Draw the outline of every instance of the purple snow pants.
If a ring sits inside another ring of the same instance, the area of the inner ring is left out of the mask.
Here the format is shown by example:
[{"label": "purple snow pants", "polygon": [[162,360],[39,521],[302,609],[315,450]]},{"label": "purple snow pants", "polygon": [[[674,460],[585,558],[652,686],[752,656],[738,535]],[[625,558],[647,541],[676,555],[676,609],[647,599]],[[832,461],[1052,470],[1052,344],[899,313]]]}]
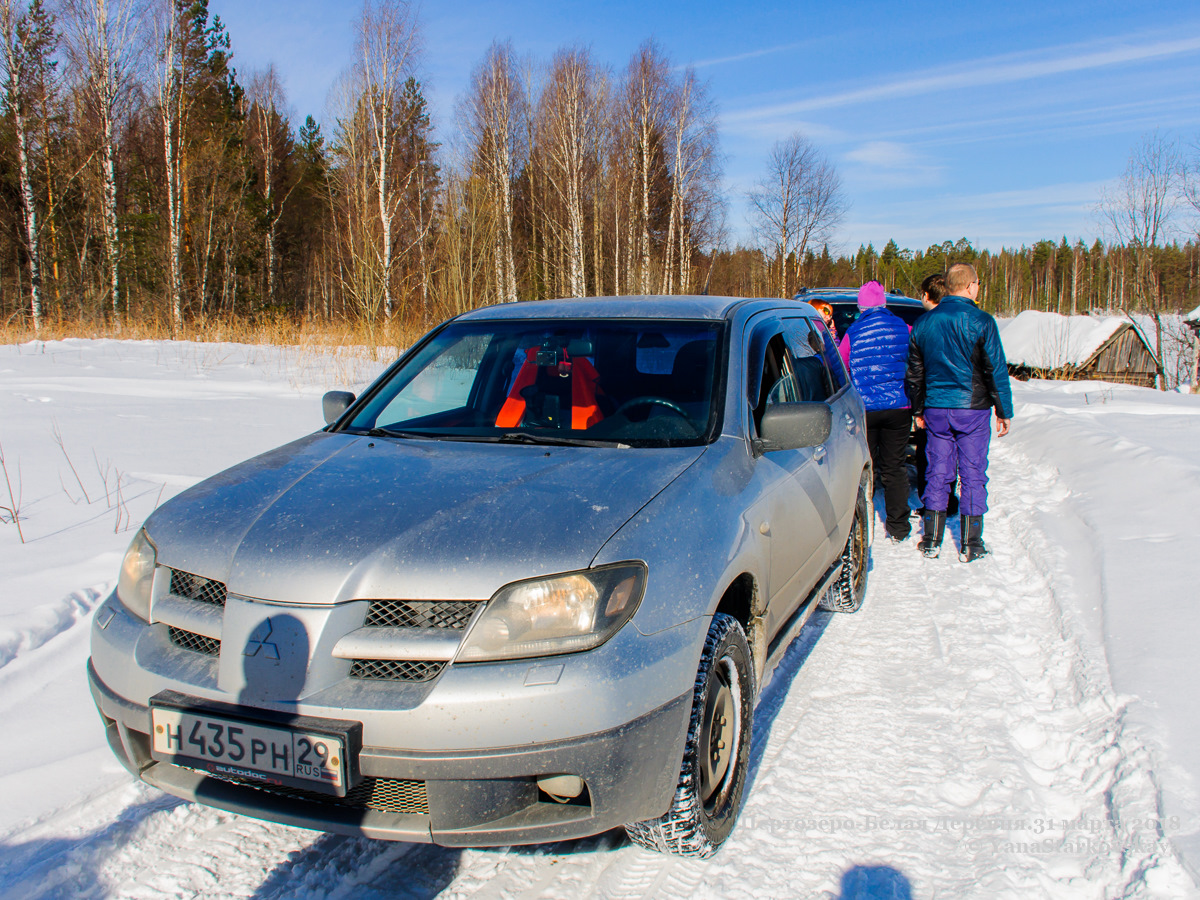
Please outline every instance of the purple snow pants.
[{"label": "purple snow pants", "polygon": [[960,515],[984,515],[987,510],[987,477],[988,453],[991,431],[991,410],[928,408],[924,412],[927,435],[926,452],[927,456],[926,485],[923,500],[926,510],[943,511],[947,509],[949,493],[956,479],[961,479]]}]

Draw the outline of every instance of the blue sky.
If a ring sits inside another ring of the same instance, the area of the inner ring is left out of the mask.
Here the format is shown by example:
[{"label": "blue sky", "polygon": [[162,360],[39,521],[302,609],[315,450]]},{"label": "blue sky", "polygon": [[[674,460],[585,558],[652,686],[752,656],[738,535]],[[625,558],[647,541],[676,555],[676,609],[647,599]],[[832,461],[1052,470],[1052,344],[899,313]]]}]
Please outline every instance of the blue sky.
[{"label": "blue sky", "polygon": [[[694,65],[719,106],[732,238],[746,237],[744,193],[762,173],[772,143],[799,129],[834,160],[851,203],[835,249],[850,250],[870,241],[879,249],[891,237],[912,250],[965,236],[978,247],[1018,246],[1043,238],[1093,239],[1103,235],[1094,208],[1104,185],[1119,177],[1132,147],[1154,129],[1187,142],[1200,141],[1200,4],[1165,0],[1146,5],[1094,0],[1087,3],[772,3],[768,2],[523,0],[509,3],[447,0],[423,4],[423,75],[440,140],[452,135],[454,102],[492,40],[510,40],[517,52],[545,60],[559,47],[585,44],[602,63],[620,71],[643,40],[653,37],[677,65]],[[236,65],[242,75],[273,62],[284,81],[295,116],[324,118],[327,93],[350,59],[357,5],[331,0],[209,0],[231,33]]]}]

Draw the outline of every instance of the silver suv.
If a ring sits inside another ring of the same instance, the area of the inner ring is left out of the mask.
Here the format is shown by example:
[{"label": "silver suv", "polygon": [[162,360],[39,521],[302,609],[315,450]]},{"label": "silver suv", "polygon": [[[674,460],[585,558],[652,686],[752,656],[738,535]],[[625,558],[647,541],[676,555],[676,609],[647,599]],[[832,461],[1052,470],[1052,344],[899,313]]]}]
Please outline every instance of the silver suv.
[{"label": "silver suv", "polygon": [[401,357],[360,397],[333,391],[323,400],[327,428],[209,478],[157,509],[129,546],[116,589],[95,615],[88,677],[113,750],[132,773],[169,793],[226,810],[325,831],[465,847],[540,842],[595,834],[620,825],[642,846],[682,854],[708,856],[729,836],[743,796],[757,692],[814,608],[856,611],[865,591],[871,478],[862,407],[824,325],[808,304],[782,300],[646,297],[519,303],[470,312],[442,324]]}]

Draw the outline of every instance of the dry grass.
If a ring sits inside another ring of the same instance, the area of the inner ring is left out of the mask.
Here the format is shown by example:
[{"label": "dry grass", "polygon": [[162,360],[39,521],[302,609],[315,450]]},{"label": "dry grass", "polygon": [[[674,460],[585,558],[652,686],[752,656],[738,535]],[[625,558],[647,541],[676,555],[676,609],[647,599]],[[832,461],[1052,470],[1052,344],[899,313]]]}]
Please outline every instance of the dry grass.
[{"label": "dry grass", "polygon": [[221,344],[235,344],[252,349],[238,357],[244,362],[270,367],[276,374],[285,375],[293,387],[313,387],[360,390],[425,333],[419,327],[396,323],[367,323],[279,317],[259,320],[192,320],[176,333],[155,320],[108,323],[104,322],[56,321],[44,323],[40,333],[21,321],[0,322],[0,346],[77,339],[169,342],[173,364],[192,366],[201,370],[220,364],[230,356],[230,348]]},{"label": "dry grass", "polygon": [[206,343],[226,342],[242,344],[297,348],[314,351],[344,348],[378,361],[392,359],[424,333],[422,328],[401,323],[333,322],[311,319],[301,320],[279,317],[260,320],[201,319],[190,321],[177,332],[157,321],[105,322],[53,321],[45,323],[39,333],[22,321],[0,324],[0,344],[19,344],[37,340],[49,341],[70,339],[171,340]]}]

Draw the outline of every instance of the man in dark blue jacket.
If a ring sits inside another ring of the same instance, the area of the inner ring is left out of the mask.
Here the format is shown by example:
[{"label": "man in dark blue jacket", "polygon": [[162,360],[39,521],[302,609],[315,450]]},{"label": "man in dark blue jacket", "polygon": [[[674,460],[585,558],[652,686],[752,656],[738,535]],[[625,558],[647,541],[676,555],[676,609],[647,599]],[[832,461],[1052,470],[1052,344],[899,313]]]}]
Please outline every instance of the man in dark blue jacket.
[{"label": "man in dark blue jacket", "polygon": [[982,537],[983,517],[987,509],[986,472],[992,407],[997,411],[997,437],[1008,433],[1013,411],[1007,364],[994,318],[974,305],[980,286],[974,267],[962,263],[951,267],[946,275],[947,297],[918,320],[912,331],[906,382],[916,425],[927,430],[927,459],[924,528],[920,549],[930,558],[938,556],[943,538],[949,492],[956,479],[961,480],[960,518],[962,547],[961,558],[969,563],[987,553]]},{"label": "man in dark blue jacket", "polygon": [[872,280],[861,287],[858,296],[859,316],[846,332],[839,349],[865,406],[868,443],[875,470],[879,473],[883,485],[886,515],[886,532],[891,539],[902,542],[911,533],[910,512],[908,504],[909,484],[906,457],[912,422],[909,400],[905,392],[905,378],[909,347],[909,327],[898,317],[886,309],[886,296],[881,284]]}]

